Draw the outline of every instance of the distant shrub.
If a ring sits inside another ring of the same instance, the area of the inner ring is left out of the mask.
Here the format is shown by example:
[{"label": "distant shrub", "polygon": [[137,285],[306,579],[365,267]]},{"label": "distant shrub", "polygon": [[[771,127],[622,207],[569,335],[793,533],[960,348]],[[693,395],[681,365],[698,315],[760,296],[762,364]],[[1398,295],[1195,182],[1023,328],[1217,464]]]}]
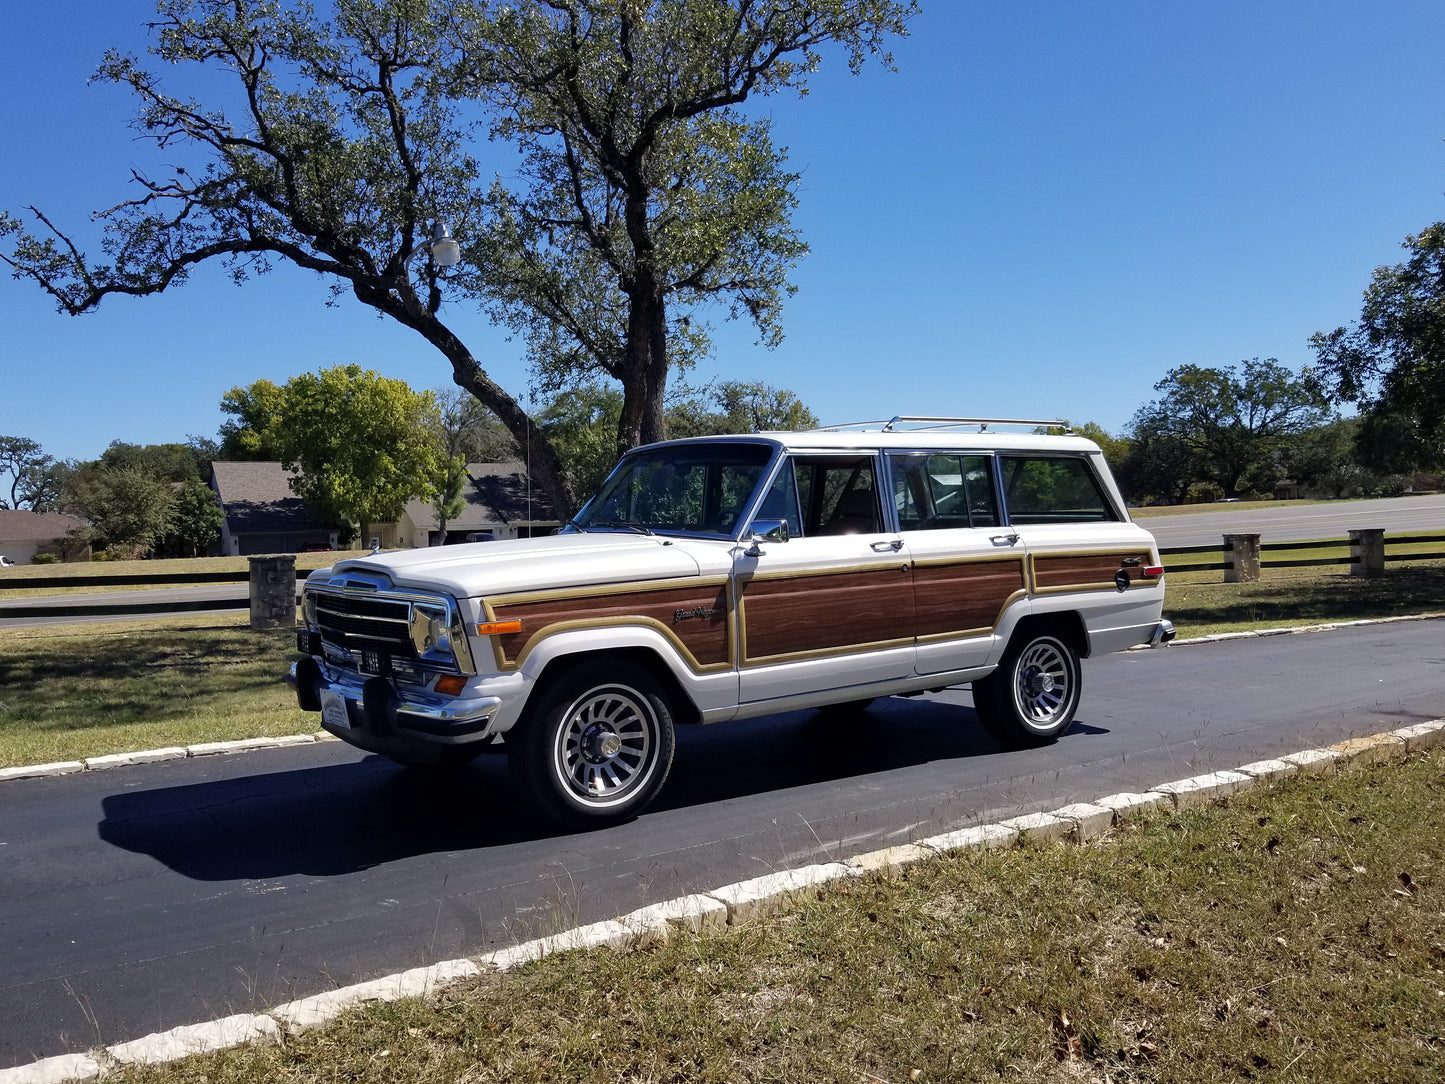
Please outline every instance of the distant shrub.
[{"label": "distant shrub", "polygon": [[61,559],[58,554],[45,552],[33,554],[31,561],[32,564],[40,564],[45,565],[59,563]]}]

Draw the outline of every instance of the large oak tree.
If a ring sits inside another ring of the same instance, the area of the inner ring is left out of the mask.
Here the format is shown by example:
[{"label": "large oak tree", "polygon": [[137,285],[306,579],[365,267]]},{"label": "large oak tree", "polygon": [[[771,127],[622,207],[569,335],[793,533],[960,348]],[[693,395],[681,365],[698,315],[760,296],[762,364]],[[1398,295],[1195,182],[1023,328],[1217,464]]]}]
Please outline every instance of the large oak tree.
[{"label": "large oak tree", "polygon": [[[1,259],[48,290],[63,312],[84,314],[113,294],[142,296],[180,284],[202,262],[222,260],[239,281],[280,259],[328,277],[343,291],[416,332],[449,361],[454,381],[490,409],[519,440],[536,431],[520,402],[495,382],[445,318],[444,302],[470,301],[523,328],[546,377],[596,369],[622,382],[621,445],[662,436],[662,400],[670,364],[706,348],[705,326],[668,307],[720,304],[753,317],[767,342],[775,337],[787,270],[804,249],[790,225],[794,182],[764,124],[737,111],[750,96],[804,88],[824,45],[840,44],[854,69],[907,26],[914,4],[891,0],[331,0],[321,15],[302,0],[161,0],[151,52],[163,65],[194,64],[230,75],[237,91],[231,107],[174,96],[135,58],[110,52],[97,76],[129,87],[141,102],[136,127],[160,151],[161,173],[134,172],[135,196],[98,215],[104,231],[96,257],[40,209],[30,208],[40,230],[26,233],[16,217],[0,215]],[[483,178],[473,150],[487,133],[514,142],[522,157],[515,189]],[[534,436],[530,470],[561,510],[577,503],[555,450]],[[440,220],[468,241],[468,268],[448,273],[429,257],[427,238]]]}]

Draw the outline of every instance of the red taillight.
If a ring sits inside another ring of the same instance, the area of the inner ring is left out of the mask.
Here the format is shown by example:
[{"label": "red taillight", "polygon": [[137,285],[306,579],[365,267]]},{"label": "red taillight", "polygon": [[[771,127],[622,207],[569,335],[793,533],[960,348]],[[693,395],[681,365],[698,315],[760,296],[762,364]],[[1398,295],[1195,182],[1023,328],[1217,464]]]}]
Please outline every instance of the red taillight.
[{"label": "red taillight", "polygon": [[1164,575],[1164,566],[1160,565],[1146,566],[1142,570],[1145,577],[1158,577]]}]

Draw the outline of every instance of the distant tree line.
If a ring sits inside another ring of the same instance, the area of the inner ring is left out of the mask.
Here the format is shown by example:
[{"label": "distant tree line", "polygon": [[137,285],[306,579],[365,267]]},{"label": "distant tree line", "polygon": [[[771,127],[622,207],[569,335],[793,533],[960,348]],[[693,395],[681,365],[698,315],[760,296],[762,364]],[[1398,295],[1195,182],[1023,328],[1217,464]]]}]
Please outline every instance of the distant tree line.
[{"label": "distant tree line", "polygon": [[219,536],[222,514],[207,480],[218,447],[214,441],[193,436],[185,443],[143,445],[113,441],[97,461],[54,460],[29,438],[0,437],[0,470],[11,476],[9,507],[40,512],[63,512],[81,519],[85,525],[66,539],[66,549],[82,551],[88,547],[109,557],[200,556]]},{"label": "distant tree line", "polygon": [[[292,473],[291,486],[320,522],[336,525],[344,541],[369,535],[372,524],[398,520],[408,500],[421,497],[434,503],[441,529],[463,511],[466,463],[526,459],[530,450],[470,395],[455,387],[419,392],[400,381],[352,364],[299,375],[280,385],[266,379],[228,390],[219,405],[227,417],[216,439],[192,437],[185,443],[138,445],[116,441],[94,462],[57,461],[27,437],[0,437],[0,507],[65,512],[85,522],[67,541],[68,547],[117,558],[202,555],[220,537],[222,511],[209,482],[212,460],[279,461]],[[615,433],[623,403],[616,388],[588,384],[550,398],[537,413],[539,437],[555,443],[576,492],[591,493],[619,457]],[[731,382],[675,391],[667,407],[668,424],[677,436],[816,426],[816,416],[791,392],[759,383]]]}]

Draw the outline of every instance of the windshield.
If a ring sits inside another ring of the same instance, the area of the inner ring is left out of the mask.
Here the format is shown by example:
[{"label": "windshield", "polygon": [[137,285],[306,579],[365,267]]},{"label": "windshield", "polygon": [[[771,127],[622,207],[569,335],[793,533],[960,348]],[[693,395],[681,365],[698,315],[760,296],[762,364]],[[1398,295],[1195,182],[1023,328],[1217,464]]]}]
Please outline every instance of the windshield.
[{"label": "windshield", "polygon": [[668,445],[637,451],[624,458],[597,495],[571,524],[582,530],[607,529],[696,533],[732,538],[739,518],[749,506],[774,450],[769,445],[738,442]]}]

